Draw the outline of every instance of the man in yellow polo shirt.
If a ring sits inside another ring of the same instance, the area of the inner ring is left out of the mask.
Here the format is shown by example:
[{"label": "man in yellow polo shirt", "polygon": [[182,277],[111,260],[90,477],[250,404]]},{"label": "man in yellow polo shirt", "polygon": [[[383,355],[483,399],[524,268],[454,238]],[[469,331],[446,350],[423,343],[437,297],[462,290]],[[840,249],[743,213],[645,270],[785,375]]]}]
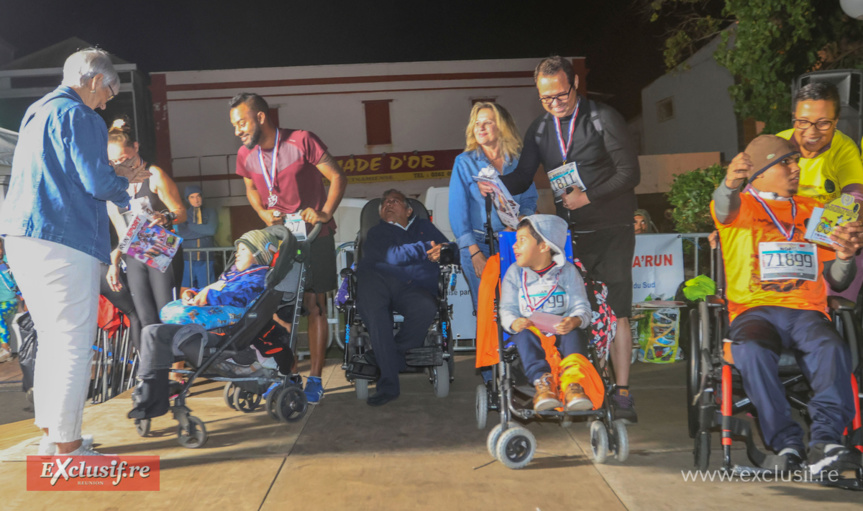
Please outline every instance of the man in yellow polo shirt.
[{"label": "man in yellow polo shirt", "polygon": [[[786,130],[776,135],[791,141],[801,154],[799,164],[801,171],[798,195],[813,198],[825,204],[845,193],[854,195],[858,202],[863,204],[863,163],[860,152],[854,141],[836,128],[840,110],[840,98],[838,90],[833,83],[814,82],[800,88],[794,98],[793,129]],[[857,256],[857,276],[844,292],[831,291],[830,295],[838,295],[856,302],[863,280],[863,256]]]}]

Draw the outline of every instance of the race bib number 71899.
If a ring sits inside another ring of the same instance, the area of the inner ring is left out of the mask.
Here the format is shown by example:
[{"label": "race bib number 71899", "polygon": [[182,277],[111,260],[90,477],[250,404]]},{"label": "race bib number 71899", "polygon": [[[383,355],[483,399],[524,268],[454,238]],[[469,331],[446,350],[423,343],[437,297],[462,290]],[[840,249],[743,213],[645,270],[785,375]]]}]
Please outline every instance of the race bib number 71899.
[{"label": "race bib number 71899", "polygon": [[799,279],[813,281],[817,280],[818,274],[818,268],[817,249],[815,244],[811,243],[785,242],[760,242],[759,247],[759,256],[761,281]]}]

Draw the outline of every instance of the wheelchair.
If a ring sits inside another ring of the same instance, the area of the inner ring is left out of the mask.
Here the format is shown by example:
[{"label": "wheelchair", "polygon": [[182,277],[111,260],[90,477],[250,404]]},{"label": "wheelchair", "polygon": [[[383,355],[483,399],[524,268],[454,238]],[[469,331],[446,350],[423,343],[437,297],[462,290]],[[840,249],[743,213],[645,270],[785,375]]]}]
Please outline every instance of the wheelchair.
[{"label": "wheelchair", "polygon": [[[407,373],[425,372],[437,398],[448,397],[451,382],[454,380],[454,342],[452,338],[451,323],[452,306],[447,301],[449,290],[455,288],[457,274],[454,266],[457,261],[452,252],[441,250],[441,270],[438,282],[437,308],[435,318],[427,333],[422,347],[408,350],[406,360],[408,367]],[[358,401],[369,397],[369,384],[378,378],[377,367],[365,362],[364,354],[371,349],[369,333],[357,311],[357,274],[350,268],[344,268],[341,273],[342,278],[347,279],[347,298],[340,308],[344,315],[345,331],[345,347],[342,367],[347,381],[354,384]],[[357,236],[355,261],[362,259],[362,247],[369,230],[380,221],[379,210],[382,202],[379,198],[368,201],[361,211],[360,230]],[[416,218],[430,219],[429,212],[419,200],[407,198]],[[394,317],[394,329],[398,328],[405,318],[397,314]]]},{"label": "wheelchair", "polygon": [[[748,414],[757,415],[757,410],[744,393],[741,375],[729,360],[731,341],[725,337],[729,329],[728,311],[724,295],[724,265],[719,248],[712,253],[717,295],[709,296],[690,312],[690,336],[688,349],[687,382],[687,415],[689,436],[694,440],[694,465],[699,470],[707,470],[710,461],[712,432],[720,429],[722,449],[722,470],[734,474],[747,474],[784,472],[790,469],[785,458],[760,450],[755,444],[752,423],[739,415]],[[850,345],[852,368],[852,389],[855,395],[855,416],[845,435],[845,448],[863,450],[863,430],[861,420],[859,392],[861,376],[860,341],[860,325],[854,314],[855,303],[840,297],[828,297],[828,305],[833,326]],[[782,350],[779,361],[779,375],[792,408],[808,418],[807,408],[811,391],[792,350]],[[748,458],[754,466],[739,465],[732,462],[731,449],[735,436],[744,441]],[[858,473],[856,480],[850,479],[831,485],[850,489],[863,490],[863,474]]]},{"label": "wheelchair", "polygon": [[[476,419],[478,429],[485,429],[489,411],[499,411],[500,423],[494,426],[488,435],[486,444],[489,454],[510,469],[519,469],[528,465],[535,454],[537,446],[534,434],[514,420],[558,422],[565,427],[570,426],[575,418],[590,420],[590,437],[592,458],[598,463],[605,463],[610,455],[623,463],[629,456],[629,441],[625,422],[614,419],[611,401],[615,381],[611,365],[600,356],[594,343],[590,343],[588,357],[601,377],[604,388],[603,404],[597,409],[581,411],[552,410],[544,411],[534,411],[532,402],[535,390],[525,375],[515,346],[507,347],[505,334],[498,320],[498,351],[501,361],[493,367],[493,375],[490,388],[480,383],[476,389]],[[500,281],[502,281],[509,266],[515,263],[512,247],[515,242],[515,232],[503,232],[491,235],[498,237],[500,249]],[[567,260],[573,263],[572,246],[568,235],[565,249]],[[495,300],[496,313],[500,298],[498,285]]]},{"label": "wheelchair", "polygon": [[[227,383],[223,394],[227,406],[247,413],[256,409],[266,393],[265,409],[273,419],[284,422],[293,422],[301,420],[309,407],[301,383],[301,376],[294,374],[283,376],[275,369],[267,369],[256,375],[232,375],[214,371],[214,366],[230,358],[239,358],[244,351],[247,355],[251,344],[268,325],[279,308],[292,305],[293,325],[297,325],[301,311],[307,261],[311,243],[320,231],[322,224],[318,222],[304,241],[298,241],[285,226],[278,225],[265,228],[281,241],[265,280],[265,289],[235,324],[208,332],[205,338],[179,349],[187,355],[183,358],[193,366],[195,370],[173,370],[189,377],[176,396],[170,409],[178,423],[178,443],[185,448],[200,448],[207,442],[208,434],[202,420],[192,415],[185,402],[190,388],[199,377]],[[150,419],[135,419],[136,430],[142,438],[150,433]],[[288,348],[295,352],[297,328],[291,328]],[[227,266],[233,265],[233,256]]]}]

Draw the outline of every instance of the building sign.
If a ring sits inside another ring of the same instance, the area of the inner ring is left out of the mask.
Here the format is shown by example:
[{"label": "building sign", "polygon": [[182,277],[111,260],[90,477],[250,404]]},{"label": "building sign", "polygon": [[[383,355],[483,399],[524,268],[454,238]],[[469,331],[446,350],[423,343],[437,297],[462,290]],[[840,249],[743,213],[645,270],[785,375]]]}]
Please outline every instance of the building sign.
[{"label": "building sign", "polygon": [[633,303],[643,302],[649,297],[656,299],[672,300],[680,284],[684,279],[682,243],[681,237],[676,234],[642,234],[636,236],[636,242],[632,268],[633,290]]},{"label": "building sign", "polygon": [[346,174],[349,183],[370,183],[386,181],[393,181],[440,178],[448,178],[451,173],[455,157],[463,151],[457,148],[456,150],[445,150],[378,154],[374,155],[356,155],[336,157],[337,161]]}]

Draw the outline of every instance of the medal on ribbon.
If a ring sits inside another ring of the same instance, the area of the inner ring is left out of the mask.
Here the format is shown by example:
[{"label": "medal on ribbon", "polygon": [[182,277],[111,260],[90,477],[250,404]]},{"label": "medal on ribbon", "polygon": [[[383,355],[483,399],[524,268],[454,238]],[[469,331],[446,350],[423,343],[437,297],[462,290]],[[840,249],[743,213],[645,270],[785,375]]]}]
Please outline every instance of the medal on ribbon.
[{"label": "medal on ribbon", "polygon": [[258,157],[262,172],[269,194],[267,202],[268,206],[268,209],[271,209],[277,204],[278,198],[274,190],[276,177],[280,135],[280,131],[276,128],[276,135],[275,142],[272,154],[271,165],[269,172],[264,163],[262,148],[258,145]]}]

